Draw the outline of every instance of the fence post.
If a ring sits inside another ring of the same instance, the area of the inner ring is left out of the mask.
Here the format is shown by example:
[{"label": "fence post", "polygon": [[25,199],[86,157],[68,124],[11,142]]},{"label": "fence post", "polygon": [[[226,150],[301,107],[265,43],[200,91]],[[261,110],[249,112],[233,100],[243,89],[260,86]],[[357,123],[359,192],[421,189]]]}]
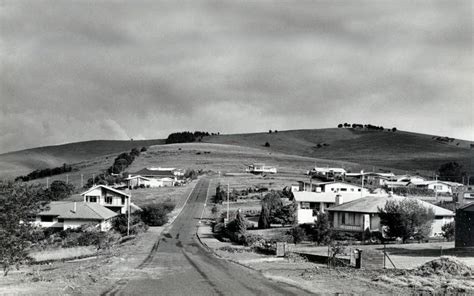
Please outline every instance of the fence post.
[{"label": "fence post", "polygon": [[386,269],[386,246],[384,242],[383,255],[384,253],[383,262],[383,269]]},{"label": "fence post", "polygon": [[329,269],[330,267],[330,247],[328,244],[328,250],[327,263]]}]

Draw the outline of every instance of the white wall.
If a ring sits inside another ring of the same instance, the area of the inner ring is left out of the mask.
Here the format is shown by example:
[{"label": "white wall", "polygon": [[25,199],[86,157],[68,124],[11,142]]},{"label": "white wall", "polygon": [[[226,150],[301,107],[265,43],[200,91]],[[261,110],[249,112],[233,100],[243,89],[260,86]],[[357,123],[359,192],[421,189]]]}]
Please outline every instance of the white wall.
[{"label": "white wall", "polygon": [[300,224],[309,223],[313,223],[315,222],[315,218],[313,215],[313,210],[311,209],[298,209],[297,212],[297,223]]}]

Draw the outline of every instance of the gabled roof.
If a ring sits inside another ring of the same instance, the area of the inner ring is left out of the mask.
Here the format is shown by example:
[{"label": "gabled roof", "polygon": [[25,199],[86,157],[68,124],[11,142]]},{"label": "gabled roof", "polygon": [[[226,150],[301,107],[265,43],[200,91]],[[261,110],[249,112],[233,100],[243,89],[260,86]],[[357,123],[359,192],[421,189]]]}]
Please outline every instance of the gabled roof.
[{"label": "gabled roof", "polygon": [[303,191],[299,191],[297,192],[293,192],[294,200],[297,202],[320,202],[331,203],[335,203],[336,199],[334,193],[330,192],[331,193],[325,192],[319,192],[321,193],[313,192]]},{"label": "gabled roof", "polygon": [[298,183],[310,184],[313,186],[318,187],[333,184],[342,184],[356,187],[361,188],[363,188],[359,185],[350,183],[341,181],[337,181],[321,182],[314,182],[302,181],[298,181]]},{"label": "gabled roof", "polygon": [[[386,203],[391,200],[401,201],[409,197],[395,196],[379,196],[375,197],[369,196],[371,197],[365,197],[333,207],[328,209],[328,211],[354,212],[361,213],[379,213],[378,209],[384,207]],[[424,206],[430,208],[434,211],[435,216],[454,216],[454,213],[451,211],[434,205],[424,201],[413,198],[408,199],[415,199]]]},{"label": "gabled roof", "polygon": [[131,176],[124,179],[126,180],[130,180],[138,178],[141,179],[148,181],[150,181],[152,180],[148,178],[140,175],[133,175],[135,176]]},{"label": "gabled roof", "polygon": [[134,173],[134,175],[149,176],[169,177],[174,177],[174,172],[171,170],[160,170],[144,168],[142,170],[138,170],[140,171]]},{"label": "gabled roof", "polygon": [[117,193],[117,194],[125,196],[130,197],[130,194],[128,194],[124,192],[113,188],[105,185],[98,185],[94,186],[88,190],[82,193],[83,196],[92,191],[98,188],[103,188],[103,189]]},{"label": "gabled roof", "polygon": [[458,210],[467,211],[474,211],[474,202],[472,202],[467,204],[466,204],[462,206],[459,208],[458,209]]},{"label": "gabled roof", "polygon": [[[59,218],[71,220],[105,220],[109,219],[118,215],[118,214],[114,212],[103,206],[96,203],[74,202],[58,201],[49,203],[49,210],[46,210],[39,213],[38,216],[56,216]],[[74,205],[76,205],[76,209],[74,212]]]}]

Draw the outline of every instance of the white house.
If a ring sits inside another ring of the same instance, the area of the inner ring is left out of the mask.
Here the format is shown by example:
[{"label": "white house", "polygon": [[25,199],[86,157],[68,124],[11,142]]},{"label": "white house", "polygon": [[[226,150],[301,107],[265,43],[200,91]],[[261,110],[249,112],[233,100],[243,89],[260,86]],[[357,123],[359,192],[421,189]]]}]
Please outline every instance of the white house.
[{"label": "white house", "polygon": [[305,187],[306,190],[304,190],[293,192],[294,199],[297,205],[297,220],[299,224],[308,223],[314,223],[318,212],[325,212],[327,208],[357,199],[361,198],[370,194],[368,190],[355,185],[338,182],[332,182],[330,183],[323,183],[315,184],[299,185]]},{"label": "white house", "polygon": [[[378,214],[379,208],[383,208],[389,200],[395,200],[400,201],[408,197],[394,196],[380,196],[376,197],[372,196],[358,199],[328,209],[332,216],[333,226],[334,230],[347,231],[362,232],[368,229],[372,231],[382,231],[382,226],[380,223],[380,218]],[[454,213],[451,211],[417,199],[415,199],[425,207],[430,208],[434,211],[435,217],[432,224],[432,228],[430,236],[436,236],[442,233],[441,228],[444,225],[454,220]]]},{"label": "white house", "polygon": [[45,210],[37,214],[36,219],[33,223],[37,226],[46,228],[53,227],[51,228],[70,229],[78,228],[84,225],[92,225],[98,228],[102,231],[108,231],[112,226],[112,221],[118,214],[96,203],[75,202],[61,201],[50,202],[47,210]]},{"label": "white house", "polygon": [[[105,185],[97,185],[82,193],[83,198],[85,203],[93,203],[101,205],[117,213],[122,214],[126,214],[130,201],[131,195],[122,191],[115,189]],[[132,204],[129,205],[132,207],[137,207]]]},{"label": "white house", "polygon": [[423,181],[421,182],[411,182],[406,185],[409,186],[413,186],[417,188],[421,188],[431,190],[435,192],[440,193],[452,194],[452,188],[451,184],[448,183],[443,181]]},{"label": "white house", "polygon": [[334,194],[334,196],[339,193],[346,195],[363,196],[369,194],[369,190],[360,186],[348,183],[342,182],[324,182],[316,183],[304,181],[299,181],[299,191],[318,192],[330,192]]},{"label": "white house", "polygon": [[248,167],[246,170],[246,172],[257,174],[267,173],[276,174],[277,172],[277,168],[273,166],[269,166],[262,163],[255,163],[253,164],[248,166]]},{"label": "white house", "polygon": [[125,179],[127,183],[127,188],[131,189],[134,188],[143,186],[148,188],[155,188],[169,186],[173,186],[174,184],[174,179],[170,178],[160,178],[162,179],[149,178],[138,175],[133,176],[129,175],[130,176]]},{"label": "white house", "polygon": [[[139,176],[147,178],[156,180],[164,186],[174,186],[177,181],[178,183],[178,178],[183,178],[184,174],[181,170],[177,170],[173,168],[145,168],[133,174],[130,174],[129,177],[135,176]],[[168,179],[172,179],[172,185],[168,185],[169,183]],[[160,180],[167,178],[166,182],[164,183]]]},{"label": "white house", "polygon": [[387,178],[383,179],[380,181],[380,185],[389,187],[390,188],[404,187],[411,183],[415,184],[416,183],[421,183],[426,181],[426,179],[420,176],[416,175],[412,176],[413,175],[396,175],[398,176],[394,176]]}]

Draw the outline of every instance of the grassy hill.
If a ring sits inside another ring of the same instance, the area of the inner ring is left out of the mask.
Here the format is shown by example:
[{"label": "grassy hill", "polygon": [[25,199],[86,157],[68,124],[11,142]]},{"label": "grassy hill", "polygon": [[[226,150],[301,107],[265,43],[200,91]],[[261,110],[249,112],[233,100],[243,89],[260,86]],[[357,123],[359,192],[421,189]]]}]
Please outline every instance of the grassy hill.
[{"label": "grassy hill", "polygon": [[[261,133],[222,135],[205,137],[202,143],[163,145],[165,140],[127,141],[93,141],[73,143],[63,145],[43,147],[8,153],[0,155],[0,178],[11,177],[26,174],[35,169],[58,166],[64,163],[74,164],[81,169],[76,175],[98,173],[109,166],[118,153],[138,147],[155,145],[145,154],[139,157],[130,169],[140,168],[146,166],[172,166],[186,168],[199,168],[226,171],[242,171],[246,164],[253,162],[263,162],[279,166],[284,170],[295,172],[302,172],[313,166],[339,165],[354,171],[362,169],[368,170],[389,169],[401,172],[408,171],[431,175],[440,165],[449,161],[456,161],[463,164],[470,173],[474,175],[474,150],[470,149],[471,142],[459,140],[448,143],[437,141],[433,136],[400,131],[394,132],[330,128],[329,129],[297,130]],[[271,147],[263,146],[267,141]]]},{"label": "grassy hill", "polygon": [[[440,165],[449,161],[456,161],[463,164],[468,171],[474,174],[474,150],[470,149],[471,142],[462,140],[456,140],[449,144],[435,140],[434,136],[400,131],[395,132],[379,131],[371,131],[355,129],[335,129],[294,130],[265,133],[243,134],[215,136],[203,139],[207,142],[264,148],[268,150],[288,154],[317,158],[351,162],[365,165],[365,170],[372,170],[372,166],[377,167],[383,167],[411,171],[417,171],[429,175],[434,171],[438,169]],[[263,147],[267,141],[271,146],[267,148]]]},{"label": "grassy hill", "polygon": [[71,143],[60,145],[48,146],[35,148],[8,153],[0,154],[0,178],[19,176],[17,175],[24,175],[36,169],[49,168],[60,166],[64,163],[70,164],[82,162],[86,160],[91,160],[95,158],[131,150],[131,148],[155,145],[164,144],[164,140],[138,140],[130,141],[108,140],[95,140],[83,142]]}]

